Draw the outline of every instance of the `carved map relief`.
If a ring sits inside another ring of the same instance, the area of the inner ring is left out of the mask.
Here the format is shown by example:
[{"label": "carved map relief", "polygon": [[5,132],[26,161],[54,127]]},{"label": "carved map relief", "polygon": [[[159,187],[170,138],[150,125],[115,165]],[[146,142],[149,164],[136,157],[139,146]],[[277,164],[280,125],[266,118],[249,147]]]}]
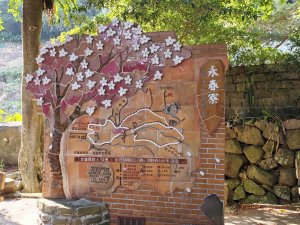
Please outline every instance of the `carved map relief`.
[{"label": "carved map relief", "polygon": [[[64,136],[63,141],[64,161],[68,176],[66,180],[70,196],[83,196],[92,192],[101,193],[110,193],[120,186],[133,190],[145,185],[151,186],[155,190],[163,193],[172,192],[177,188],[188,192],[194,183],[190,173],[195,170],[198,153],[200,134],[198,123],[198,110],[196,106],[196,94],[197,84],[193,82],[194,78],[186,73],[184,69],[192,65],[192,60],[182,64],[180,76],[184,79],[174,79],[173,74],[178,68],[174,68],[164,71],[164,77],[161,81],[149,82],[145,87],[130,98],[123,97],[109,109],[101,108],[94,113],[92,117],[85,115],[74,121]],[[187,76],[191,77],[189,81],[182,82]],[[73,182],[70,177],[76,178],[78,182]]]}]

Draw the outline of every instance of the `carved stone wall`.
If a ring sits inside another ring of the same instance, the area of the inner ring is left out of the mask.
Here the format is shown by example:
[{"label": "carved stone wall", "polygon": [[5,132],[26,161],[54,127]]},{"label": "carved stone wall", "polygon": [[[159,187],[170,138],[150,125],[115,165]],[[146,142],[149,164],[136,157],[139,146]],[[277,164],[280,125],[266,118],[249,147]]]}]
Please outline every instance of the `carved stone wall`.
[{"label": "carved stone wall", "polygon": [[[44,112],[49,118],[45,133],[45,158],[43,188],[43,196],[50,198],[78,198],[85,197],[91,200],[108,203],[111,224],[117,224],[119,217],[145,217],[146,224],[210,224],[209,220],[200,209],[205,197],[211,194],[217,194],[220,199],[224,199],[224,147],[225,135],[224,112],[224,84],[227,65],[227,48],[222,45],[183,47],[178,43],[173,41],[174,33],[170,32],[146,33],[153,43],[146,44],[153,54],[149,59],[145,56],[130,54],[127,61],[127,55],[116,56],[107,67],[98,51],[100,40],[93,51],[89,49],[94,43],[91,36],[75,37],[81,46],[74,51],[74,39],[66,47],[58,45],[59,54],[55,66],[60,61],[69,66],[65,55],[73,51],[70,61],[79,54],[81,62],[73,65],[72,69],[62,70],[61,76],[68,75],[64,85],[59,86],[56,82],[50,92],[42,92],[43,97],[37,88],[40,74],[46,72],[37,70],[35,77],[28,75],[29,89],[38,90],[36,97]],[[86,78],[93,76],[86,68],[87,62],[84,57],[88,57],[88,63],[94,71],[98,71],[95,79],[103,76],[110,80],[105,87],[108,94],[104,94],[102,80],[88,81],[84,90],[90,90],[79,96],[83,84],[75,82],[70,86],[70,79],[81,79],[80,72],[74,77],[74,68],[80,71],[84,66]],[[105,35],[100,37],[109,40],[107,46],[118,45],[116,37],[112,43],[109,35],[115,28],[114,21]],[[45,64],[52,71],[53,67],[51,63],[53,52],[48,52]],[[56,103],[50,105],[53,98],[59,103],[62,111],[50,110]],[[170,49],[174,50],[172,59],[168,58]],[[125,90],[126,82],[135,84]],[[168,48],[168,42],[175,43]],[[122,75],[113,73],[120,70]],[[47,79],[45,77],[45,86],[49,83]],[[100,65],[96,56],[100,56]],[[126,65],[121,61],[126,58]],[[57,156],[60,151],[59,164]],[[127,90],[129,95],[123,96]],[[157,48],[162,48],[156,54]],[[61,165],[61,170],[56,166]],[[103,50],[109,55],[109,51]],[[65,122],[59,124],[59,120]]]}]

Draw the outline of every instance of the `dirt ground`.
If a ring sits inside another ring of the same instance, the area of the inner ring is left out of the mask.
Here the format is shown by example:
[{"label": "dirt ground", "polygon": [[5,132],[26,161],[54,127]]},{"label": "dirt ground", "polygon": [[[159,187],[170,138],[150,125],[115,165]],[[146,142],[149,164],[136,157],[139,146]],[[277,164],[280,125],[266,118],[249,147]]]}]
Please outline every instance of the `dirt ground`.
[{"label": "dirt ground", "polygon": [[[236,215],[225,214],[225,224],[228,225],[300,225],[300,209],[296,210],[286,209],[261,208],[259,209],[243,209],[238,211]],[[0,203],[0,225],[37,225],[37,219],[38,215],[37,206],[37,199],[27,198],[20,198],[22,199],[6,200]]]},{"label": "dirt ground", "polygon": [[2,202],[0,202],[0,224],[3,225],[37,225],[37,219],[38,215],[37,206],[37,199],[24,198],[22,199],[6,200]]},{"label": "dirt ground", "polygon": [[228,225],[300,225],[300,209],[285,209],[265,208],[260,208],[256,209],[245,209],[239,210],[236,214],[236,215],[225,214],[225,224]]}]

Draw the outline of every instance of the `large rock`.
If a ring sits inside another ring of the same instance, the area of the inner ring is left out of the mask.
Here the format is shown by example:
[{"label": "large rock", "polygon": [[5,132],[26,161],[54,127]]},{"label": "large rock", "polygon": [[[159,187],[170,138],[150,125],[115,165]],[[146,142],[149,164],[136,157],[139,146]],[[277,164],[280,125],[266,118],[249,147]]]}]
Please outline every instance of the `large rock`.
[{"label": "large rock", "polygon": [[296,157],[295,162],[296,172],[296,176],[300,181],[300,151],[297,151],[295,155],[295,159]]},{"label": "large rock", "polygon": [[283,143],[283,137],[281,133],[280,134],[279,126],[273,123],[265,121],[266,120],[257,120],[254,125],[262,131],[262,134],[266,139],[271,140],[278,142]]},{"label": "large rock", "polygon": [[225,151],[226,153],[241,154],[243,153],[241,147],[239,143],[236,139],[227,139],[229,140],[225,140]]},{"label": "large rock", "polygon": [[2,193],[5,186],[6,173],[0,171],[0,196],[1,194]]},{"label": "large rock", "polygon": [[254,145],[250,145],[252,146],[248,146],[243,149],[243,151],[247,158],[250,162],[255,164],[256,163],[261,160],[263,153],[263,151],[261,147],[258,147]]},{"label": "large rock", "polygon": [[276,147],[276,142],[269,140],[264,144],[263,149],[265,153],[264,156],[264,158],[271,158],[273,155],[273,153]]},{"label": "large rock", "polygon": [[253,181],[254,180],[249,179],[244,181],[244,190],[249,193],[257,195],[263,195],[265,194],[265,190],[260,186]]},{"label": "large rock", "polygon": [[280,198],[287,200],[290,200],[290,188],[287,186],[279,185],[275,185],[274,188],[274,194]]},{"label": "large rock", "polygon": [[240,180],[236,179],[227,179],[226,178],[225,183],[229,190],[233,190],[234,189],[240,184]]},{"label": "large rock", "polygon": [[245,204],[251,204],[255,203],[266,204],[278,204],[278,200],[276,196],[272,193],[271,192],[267,192],[265,195],[261,196],[253,195],[249,195],[244,199],[241,200],[240,203]]},{"label": "large rock", "polygon": [[225,135],[226,141],[228,139],[232,139],[237,137],[237,136],[236,132],[232,129],[228,127],[226,127],[225,130]]},{"label": "large rock", "polygon": [[287,130],[286,133],[286,143],[290,149],[300,149],[300,129],[296,129],[298,130]]},{"label": "large rock", "polygon": [[283,122],[283,125],[286,130],[295,129],[300,129],[300,120],[294,119],[289,119],[291,120],[287,120]]},{"label": "large rock", "polygon": [[6,178],[5,180],[5,184],[3,192],[3,194],[8,194],[15,193],[17,190],[17,188],[15,184],[15,180],[14,180],[10,178]]},{"label": "large rock", "polygon": [[241,155],[238,155],[226,153],[225,156],[225,175],[231,178],[237,178],[240,169],[243,164],[243,159]]},{"label": "large rock", "polygon": [[226,183],[225,182],[224,189],[224,204],[225,206],[231,204],[231,203],[233,199],[232,200],[233,195],[233,191],[229,189]]},{"label": "large rock", "polygon": [[294,163],[295,158],[294,155],[294,151],[284,148],[279,148],[276,152],[274,158],[276,161],[278,163],[284,167],[294,167]]},{"label": "large rock", "polygon": [[21,123],[19,122],[10,122],[8,123],[0,123],[0,152],[0,158],[2,159],[5,164],[14,165],[18,165],[18,157],[21,144],[21,133],[20,135],[21,129]]},{"label": "large rock", "polygon": [[234,190],[233,195],[233,200],[238,200],[242,199],[246,197],[246,194],[244,188],[242,184],[241,184]]},{"label": "large rock", "polygon": [[300,197],[300,185],[299,187],[297,186],[293,187],[291,189],[291,195],[294,197],[298,197],[296,198]]},{"label": "large rock", "polygon": [[255,127],[246,125],[244,127],[240,125],[237,126],[233,128],[236,132],[238,136],[237,135],[237,140],[238,140],[244,143],[254,145],[261,146],[264,144],[264,140],[261,134],[260,130]]},{"label": "large rock", "polygon": [[259,166],[265,170],[271,170],[277,167],[278,164],[276,162],[273,158],[268,158],[264,160],[263,159],[260,163],[259,161]]},{"label": "large rock", "polygon": [[296,170],[293,168],[280,168],[279,183],[280,185],[284,185],[291,186],[291,187],[296,185],[297,182],[296,177]]},{"label": "large rock", "polygon": [[247,172],[248,177],[253,180],[260,183],[261,184],[263,184],[271,186],[275,185],[275,184],[277,180],[276,176],[266,171],[255,165],[252,165],[248,167]]}]

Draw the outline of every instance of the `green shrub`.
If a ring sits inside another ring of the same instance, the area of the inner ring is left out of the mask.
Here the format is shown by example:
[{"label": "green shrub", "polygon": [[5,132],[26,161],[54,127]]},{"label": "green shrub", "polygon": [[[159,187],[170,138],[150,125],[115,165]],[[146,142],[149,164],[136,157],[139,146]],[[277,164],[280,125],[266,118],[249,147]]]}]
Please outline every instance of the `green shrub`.
[{"label": "green shrub", "polygon": [[19,113],[10,114],[1,109],[0,110],[0,122],[13,122],[22,121],[22,115]]}]

